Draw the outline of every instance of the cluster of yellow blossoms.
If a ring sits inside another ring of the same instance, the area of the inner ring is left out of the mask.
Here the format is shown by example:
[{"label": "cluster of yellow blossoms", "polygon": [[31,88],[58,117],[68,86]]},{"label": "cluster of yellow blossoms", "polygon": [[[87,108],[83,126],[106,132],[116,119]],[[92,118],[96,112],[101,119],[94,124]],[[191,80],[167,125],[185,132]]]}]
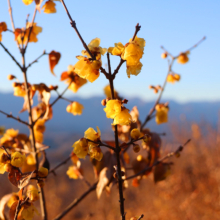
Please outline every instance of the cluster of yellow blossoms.
[{"label": "cluster of yellow blossoms", "polygon": [[143,38],[139,38],[136,36],[134,40],[130,39],[128,43],[124,46],[121,42],[117,43],[115,43],[115,47],[109,47],[108,52],[112,54],[112,55],[121,56],[122,60],[126,60],[127,70],[127,74],[130,79],[130,75],[138,75],[140,72],[142,67],[142,63],[140,61],[141,57],[142,58],[144,51],[145,44],[145,40]]},{"label": "cluster of yellow blossoms", "polygon": [[175,83],[175,82],[180,80],[180,75],[175,73],[174,74],[170,73],[172,74],[168,74],[167,78],[167,82],[174,83]]},{"label": "cluster of yellow blossoms", "polygon": [[130,114],[129,115],[129,110],[122,106],[122,102],[119,100],[115,99],[113,100],[109,100],[106,104],[106,108],[104,108],[104,110],[106,113],[106,117],[109,118],[114,119],[112,125],[128,125],[132,122],[132,118]]},{"label": "cluster of yellow blossoms", "polygon": [[97,132],[92,128],[91,127],[86,130],[84,134],[84,138],[82,138],[75,142],[72,147],[74,148],[73,151],[76,155],[77,157],[81,158],[85,158],[88,153],[92,159],[93,158],[99,161],[102,159],[103,155],[98,143],[100,140],[101,136],[101,132],[98,126],[97,127]]}]

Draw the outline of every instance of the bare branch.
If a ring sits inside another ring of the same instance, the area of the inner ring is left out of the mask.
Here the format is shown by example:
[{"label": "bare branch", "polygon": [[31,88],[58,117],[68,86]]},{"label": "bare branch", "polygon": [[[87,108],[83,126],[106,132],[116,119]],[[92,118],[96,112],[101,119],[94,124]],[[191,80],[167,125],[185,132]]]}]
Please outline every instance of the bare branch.
[{"label": "bare branch", "polygon": [[37,63],[39,59],[45,55],[48,55],[45,50],[44,50],[42,54],[33,61],[27,66],[27,69],[35,63]]},{"label": "bare branch", "polygon": [[11,118],[19,122],[28,126],[29,126],[31,125],[26,122],[22,120],[18,117],[13,116],[12,114],[8,114],[5,112],[1,110],[0,109],[0,113],[1,113],[5,115],[9,118]]},{"label": "bare branch", "polygon": [[140,31],[141,27],[138,22],[137,25],[135,27],[135,32],[133,36],[132,41],[134,40],[138,32]]},{"label": "bare branch", "polygon": [[95,190],[98,182],[94,183],[96,184],[92,184],[94,185],[91,187],[84,193],[78,198],[76,199],[68,206],[67,207],[63,212],[56,216],[54,220],[59,220],[61,219],[70,211],[76,206],[91,192]]},{"label": "bare branch", "polygon": [[191,141],[190,139],[188,140],[184,143],[184,145],[178,147],[176,151],[169,153],[161,159],[156,161],[155,161],[153,165],[149,167],[147,165],[147,167],[136,174],[126,178],[126,180],[129,180],[141,175],[152,169],[152,168],[156,166],[165,160],[177,154],[183,150],[183,148]]},{"label": "bare branch", "polygon": [[143,214],[136,220],[140,220],[145,216]]}]

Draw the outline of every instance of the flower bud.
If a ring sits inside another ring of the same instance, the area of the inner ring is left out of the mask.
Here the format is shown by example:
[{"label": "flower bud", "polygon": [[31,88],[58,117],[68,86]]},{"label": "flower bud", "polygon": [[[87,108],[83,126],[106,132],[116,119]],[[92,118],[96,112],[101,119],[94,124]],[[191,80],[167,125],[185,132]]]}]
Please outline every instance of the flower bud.
[{"label": "flower bud", "polygon": [[12,80],[16,78],[15,76],[10,74],[10,75],[7,76],[8,81],[9,80]]},{"label": "flower bud", "polygon": [[136,154],[137,153],[140,151],[140,146],[138,144],[134,144],[133,146],[133,150]]},{"label": "flower bud", "polygon": [[43,167],[40,167],[38,171],[38,176],[41,177],[47,177],[48,173],[48,169]]},{"label": "flower bud", "polygon": [[39,199],[39,194],[37,188],[32,185],[29,185],[27,188],[27,195],[31,201],[35,201]]},{"label": "flower bud", "polygon": [[135,140],[137,140],[140,136],[141,134],[139,129],[135,128],[130,132],[130,134],[131,138]]},{"label": "flower bud", "polygon": [[161,58],[163,59],[167,58],[167,53],[165,52],[161,54]]},{"label": "flower bud", "polygon": [[16,167],[20,167],[23,166],[26,160],[26,159],[25,155],[23,155],[19,152],[14,152],[12,155],[11,161],[11,165]]},{"label": "flower bud", "polygon": [[106,106],[106,99],[103,99],[101,102],[102,105],[105,106]]},{"label": "flower bud", "polygon": [[38,181],[37,185],[41,188],[43,188],[45,184],[46,183],[42,180],[38,180]]}]

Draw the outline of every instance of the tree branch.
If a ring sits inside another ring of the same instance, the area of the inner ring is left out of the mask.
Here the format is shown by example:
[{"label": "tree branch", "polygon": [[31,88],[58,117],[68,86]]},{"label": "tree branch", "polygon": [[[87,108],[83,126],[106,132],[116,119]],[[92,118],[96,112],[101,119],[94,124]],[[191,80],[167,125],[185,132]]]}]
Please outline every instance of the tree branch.
[{"label": "tree branch", "polygon": [[44,50],[42,54],[33,61],[27,66],[27,69],[35,63],[37,63],[39,59],[45,55],[48,55],[45,50]]},{"label": "tree branch", "polygon": [[184,148],[191,140],[190,139],[188,140],[184,143],[184,145],[178,147],[176,151],[169,153],[161,159],[156,161],[155,161],[153,165],[149,167],[147,167],[136,174],[126,178],[126,180],[129,180],[134,178],[145,173],[147,171],[151,170],[151,169],[159,164],[165,160],[181,152]]},{"label": "tree branch", "polygon": [[0,109],[0,113],[1,113],[5,115],[9,118],[11,118],[19,122],[28,126],[29,126],[31,125],[26,122],[22,120],[18,117],[13,116],[12,114],[8,114],[5,112],[1,110]]},{"label": "tree branch", "polygon": [[78,198],[76,199],[71,203],[67,207],[63,212],[56,216],[54,220],[59,220],[61,219],[70,211],[76,206],[91,192],[95,190],[98,182],[97,182],[84,193]]},{"label": "tree branch", "polygon": [[0,44],[2,47],[6,52],[12,59],[17,65],[22,71],[22,67],[21,66],[15,58],[8,50],[0,41]]}]

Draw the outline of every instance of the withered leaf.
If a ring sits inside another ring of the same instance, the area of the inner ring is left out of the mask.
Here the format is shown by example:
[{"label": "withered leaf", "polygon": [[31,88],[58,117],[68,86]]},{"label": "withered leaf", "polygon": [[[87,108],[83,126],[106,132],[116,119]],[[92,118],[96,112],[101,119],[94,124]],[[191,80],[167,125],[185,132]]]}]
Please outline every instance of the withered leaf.
[{"label": "withered leaf", "polygon": [[7,203],[13,194],[11,193],[12,194],[8,194],[2,197],[2,199],[0,201],[0,218],[1,220],[5,220],[6,219],[4,213],[5,208]]},{"label": "withered leaf", "polygon": [[171,171],[171,164],[169,163],[160,163],[155,167],[154,172],[154,182],[156,183],[160,181],[164,180],[170,175]]},{"label": "withered leaf", "polygon": [[55,66],[57,65],[60,59],[61,55],[60,53],[55,51],[51,51],[49,54],[49,60],[50,70],[53,75],[55,75],[54,71],[53,71]]},{"label": "withered leaf", "polygon": [[16,209],[19,201],[15,201],[12,205],[9,211],[9,214],[10,220],[14,220]]},{"label": "withered leaf", "polygon": [[20,179],[21,181],[22,176],[19,170],[15,168],[12,168],[11,172],[8,174],[8,178],[9,180],[14,186],[19,187]]},{"label": "withered leaf", "polygon": [[28,185],[29,181],[30,183],[31,178],[35,171],[32,172],[28,175],[24,177],[23,176],[19,182],[18,188],[22,189],[23,188]]},{"label": "withered leaf", "polygon": [[99,178],[99,180],[96,188],[96,192],[98,199],[99,199],[104,189],[108,184],[111,178],[111,174],[110,170],[106,167],[105,168],[104,167],[100,173]]}]

